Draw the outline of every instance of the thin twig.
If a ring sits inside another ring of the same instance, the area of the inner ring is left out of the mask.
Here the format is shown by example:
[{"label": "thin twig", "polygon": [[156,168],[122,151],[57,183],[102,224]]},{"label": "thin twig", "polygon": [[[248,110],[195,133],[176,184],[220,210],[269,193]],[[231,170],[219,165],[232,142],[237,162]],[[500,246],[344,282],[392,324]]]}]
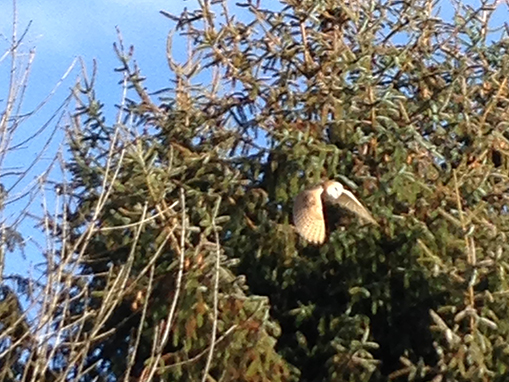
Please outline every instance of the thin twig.
[{"label": "thin twig", "polygon": [[217,331],[218,315],[218,305],[219,283],[219,269],[220,265],[221,249],[219,241],[219,236],[218,229],[215,222],[219,209],[221,202],[221,197],[219,197],[216,206],[212,219],[212,225],[215,237],[216,246],[215,257],[214,277],[213,296],[213,318],[211,338],[211,343],[202,379],[202,382],[206,382],[211,364],[215,347]]},{"label": "thin twig", "polygon": [[155,373],[168,339],[170,331],[175,315],[177,305],[181,290],[185,258],[185,246],[186,226],[187,224],[186,219],[186,215],[185,192],[183,188],[180,188],[181,219],[181,230],[179,254],[179,264],[175,287],[175,291],[171,306],[166,319],[162,336],[155,346],[156,355],[155,359],[151,364],[147,378],[143,378],[143,381],[150,381],[153,377]]}]

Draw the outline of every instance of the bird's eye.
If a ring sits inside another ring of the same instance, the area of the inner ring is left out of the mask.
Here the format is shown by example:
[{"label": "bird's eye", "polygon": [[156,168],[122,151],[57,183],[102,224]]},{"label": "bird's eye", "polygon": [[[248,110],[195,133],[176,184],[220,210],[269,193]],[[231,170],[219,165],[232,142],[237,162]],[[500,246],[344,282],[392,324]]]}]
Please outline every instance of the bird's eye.
[{"label": "bird's eye", "polygon": [[336,186],[332,186],[334,187],[331,187],[329,191],[329,195],[334,198],[335,198],[339,195],[340,191],[338,187]]}]

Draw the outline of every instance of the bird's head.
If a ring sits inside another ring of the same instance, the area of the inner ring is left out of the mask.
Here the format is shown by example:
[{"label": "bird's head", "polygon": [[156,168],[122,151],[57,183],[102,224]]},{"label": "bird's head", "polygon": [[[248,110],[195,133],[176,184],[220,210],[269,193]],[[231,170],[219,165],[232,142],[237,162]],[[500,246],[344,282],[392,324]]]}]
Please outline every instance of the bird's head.
[{"label": "bird's head", "polygon": [[338,182],[334,181],[327,181],[323,184],[325,195],[326,193],[326,197],[332,200],[335,200],[339,198],[343,192],[344,188],[342,184]]}]

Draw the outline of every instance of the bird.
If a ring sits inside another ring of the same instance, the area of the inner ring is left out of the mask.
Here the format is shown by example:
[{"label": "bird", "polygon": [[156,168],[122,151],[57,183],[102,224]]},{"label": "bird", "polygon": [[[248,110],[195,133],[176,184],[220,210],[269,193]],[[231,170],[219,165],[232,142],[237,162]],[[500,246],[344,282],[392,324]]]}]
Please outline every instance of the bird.
[{"label": "bird", "polygon": [[293,220],[297,233],[308,242],[315,245],[320,245],[324,243],[327,235],[326,228],[326,211],[324,212],[324,204],[335,204],[354,213],[363,221],[376,225],[378,224],[367,209],[361,204],[351,191],[345,189],[343,185],[336,181],[326,180],[319,184],[300,192],[295,198],[293,208]]}]

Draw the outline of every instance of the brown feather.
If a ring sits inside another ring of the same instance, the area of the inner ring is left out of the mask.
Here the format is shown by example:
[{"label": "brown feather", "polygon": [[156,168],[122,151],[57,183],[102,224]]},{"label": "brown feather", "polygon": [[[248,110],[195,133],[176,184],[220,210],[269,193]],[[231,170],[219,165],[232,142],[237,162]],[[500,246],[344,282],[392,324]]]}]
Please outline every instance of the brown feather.
[{"label": "brown feather", "polygon": [[307,241],[314,244],[321,244],[325,241],[326,235],[326,230],[321,195],[323,191],[323,187],[321,185],[310,189],[305,190],[298,194],[294,202],[293,213],[294,224],[298,233]]},{"label": "brown feather", "polygon": [[343,192],[337,200],[337,204],[342,207],[356,214],[363,220],[375,225],[379,225],[374,219],[370,213],[355,197],[350,191],[344,190]]}]

